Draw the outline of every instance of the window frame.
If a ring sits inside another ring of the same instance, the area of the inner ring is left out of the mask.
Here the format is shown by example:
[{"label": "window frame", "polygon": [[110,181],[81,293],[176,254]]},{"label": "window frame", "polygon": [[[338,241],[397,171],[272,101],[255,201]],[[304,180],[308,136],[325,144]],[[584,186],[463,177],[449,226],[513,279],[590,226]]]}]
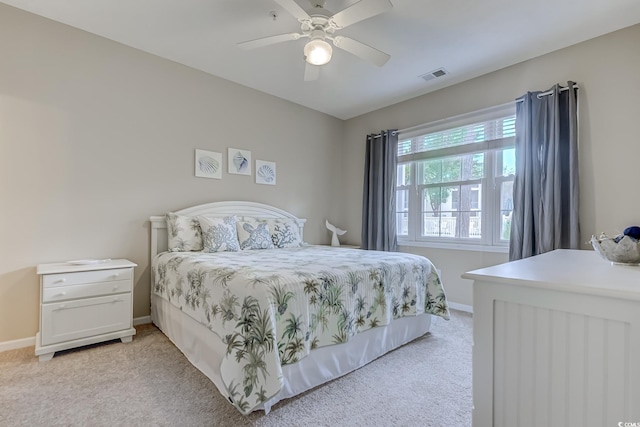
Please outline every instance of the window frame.
[{"label": "window frame", "polygon": [[[502,219],[501,200],[502,182],[514,181],[514,174],[503,176],[502,162],[499,158],[504,151],[515,147],[515,135],[461,145],[447,146],[426,151],[397,154],[398,168],[406,164],[410,165],[409,185],[399,186],[396,179],[396,191],[407,190],[409,200],[408,209],[407,234],[400,234],[401,230],[397,230],[398,244],[402,246],[418,246],[454,249],[477,250],[495,252],[508,252],[509,241],[501,238]],[[479,199],[482,209],[477,210],[481,218],[481,238],[468,237],[422,236],[423,218],[422,193],[425,188],[467,185],[478,182],[481,186],[481,195]],[[476,154],[484,153],[483,178],[426,184],[418,182],[418,171],[421,161]],[[514,102],[426,124],[399,132],[399,141],[405,141],[437,132],[456,129],[463,126],[489,122],[495,120],[515,117],[515,102]],[[396,222],[399,212],[396,205]]]}]

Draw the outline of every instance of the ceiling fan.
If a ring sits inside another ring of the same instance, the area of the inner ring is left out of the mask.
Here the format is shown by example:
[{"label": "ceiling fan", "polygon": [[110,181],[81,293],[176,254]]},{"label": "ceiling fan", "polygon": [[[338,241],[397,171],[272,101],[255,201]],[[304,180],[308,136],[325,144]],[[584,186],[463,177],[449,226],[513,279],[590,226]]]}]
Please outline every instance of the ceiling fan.
[{"label": "ceiling fan", "polygon": [[320,66],[329,62],[332,55],[332,47],[326,40],[332,41],[333,45],[377,66],[382,66],[389,60],[390,55],[346,36],[335,35],[336,31],[389,10],[394,6],[389,0],[361,0],[337,13],[333,14],[324,8],[325,0],[311,0],[311,9],[307,12],[297,3],[293,0],[273,0],[301,23],[301,32],[276,35],[238,43],[239,47],[247,50],[266,46],[282,42],[308,38],[303,50],[306,62],[304,81],[316,80],[319,76]]}]

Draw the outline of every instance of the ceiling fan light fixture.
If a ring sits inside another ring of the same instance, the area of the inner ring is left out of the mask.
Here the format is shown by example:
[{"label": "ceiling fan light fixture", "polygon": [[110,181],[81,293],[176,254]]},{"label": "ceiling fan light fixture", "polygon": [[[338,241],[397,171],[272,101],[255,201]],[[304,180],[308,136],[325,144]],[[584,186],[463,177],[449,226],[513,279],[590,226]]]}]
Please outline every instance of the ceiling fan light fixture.
[{"label": "ceiling fan light fixture", "polygon": [[305,45],[304,50],[305,59],[309,64],[316,65],[324,65],[328,63],[331,59],[332,55],[332,48],[330,44],[325,41],[321,39],[315,39],[310,41]]}]

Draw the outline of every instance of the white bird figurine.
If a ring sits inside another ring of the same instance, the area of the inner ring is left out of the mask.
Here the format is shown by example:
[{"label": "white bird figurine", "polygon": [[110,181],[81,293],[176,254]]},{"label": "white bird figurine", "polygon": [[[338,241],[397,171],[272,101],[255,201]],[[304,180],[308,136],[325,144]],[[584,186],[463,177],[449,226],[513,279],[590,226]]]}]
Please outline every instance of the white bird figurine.
[{"label": "white bird figurine", "polygon": [[326,228],[331,231],[332,231],[332,235],[331,246],[340,246],[340,241],[339,243],[338,235],[342,235],[346,233],[348,231],[338,228],[330,223],[326,219]]}]

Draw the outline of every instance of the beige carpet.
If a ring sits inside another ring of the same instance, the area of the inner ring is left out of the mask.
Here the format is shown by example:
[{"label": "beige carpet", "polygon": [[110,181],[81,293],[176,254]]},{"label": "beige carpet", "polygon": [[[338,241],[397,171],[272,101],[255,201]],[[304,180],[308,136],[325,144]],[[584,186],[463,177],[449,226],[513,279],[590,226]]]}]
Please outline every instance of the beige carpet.
[{"label": "beige carpet", "polygon": [[430,333],[380,358],[357,371],[274,406],[269,415],[257,411],[245,418],[223,398],[211,382],[191,365],[177,348],[153,325],[140,325],[132,343],[124,344],[117,341],[57,353],[50,362],[39,363],[32,347],[0,353],[0,426],[253,426],[471,426],[471,367],[472,317],[465,313],[454,311],[450,322],[435,317]]}]

